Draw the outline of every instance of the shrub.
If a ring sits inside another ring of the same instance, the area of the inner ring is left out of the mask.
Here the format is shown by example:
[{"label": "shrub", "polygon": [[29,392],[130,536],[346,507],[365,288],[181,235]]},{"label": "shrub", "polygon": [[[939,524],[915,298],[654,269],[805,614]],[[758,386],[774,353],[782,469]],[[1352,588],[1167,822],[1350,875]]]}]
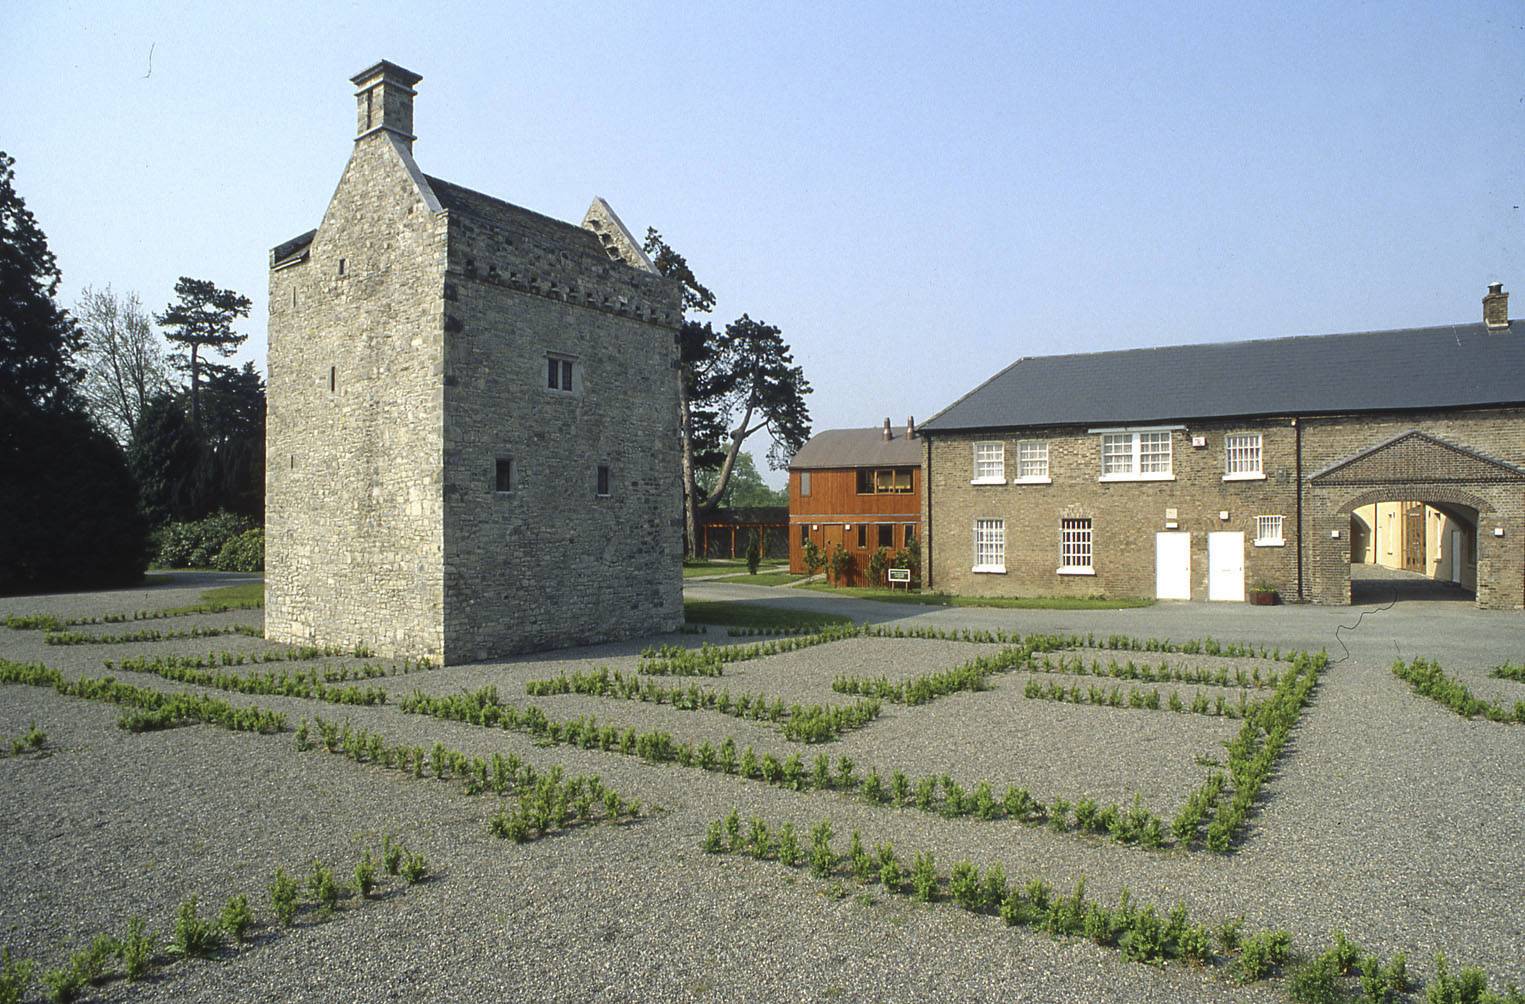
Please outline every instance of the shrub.
[{"label": "shrub", "polygon": [[180,568],[193,567],[200,568],[213,567],[214,560],[228,543],[253,528],[248,517],[220,511],[199,520],[167,523],[154,534],[155,552],[154,563],[163,567]]},{"label": "shrub", "polygon": [[428,874],[428,865],[423,853],[411,852],[406,855],[399,872],[407,885],[415,885],[424,880]]},{"label": "shrub", "polygon": [[219,942],[217,927],[211,921],[199,917],[197,898],[193,896],[181,904],[177,911],[171,951],[184,958],[208,957]]},{"label": "shrub", "polygon": [[138,491],[121,448],[81,413],[58,411],[43,412],[8,400],[0,403],[0,524],[0,595],[54,588],[96,588],[140,583],[148,558],[148,524],[138,509]]},{"label": "shrub", "polygon": [[219,571],[238,572],[259,572],[264,570],[264,530],[256,527],[228,539],[212,559],[211,566]]},{"label": "shrub", "polygon": [[745,553],[747,567],[750,574],[756,575],[760,564],[762,555],[761,550],[760,535],[757,531],[753,531]]},{"label": "shrub", "polygon": [[254,925],[254,917],[246,895],[240,894],[230,897],[221,914],[220,926],[233,940],[236,944],[243,944],[247,931]]},{"label": "shrub", "polygon": [[74,966],[68,966],[47,970],[43,975],[43,982],[47,989],[52,1000],[61,1004],[75,1000],[84,986],[83,977]]},{"label": "shrub", "polygon": [[1243,940],[1242,953],[1238,961],[1238,977],[1241,982],[1248,983],[1266,978],[1277,966],[1286,961],[1290,950],[1290,934],[1283,930],[1263,930]]},{"label": "shrub", "polygon": [[134,981],[143,977],[149,968],[155,951],[157,938],[153,933],[147,930],[145,921],[140,916],[134,916],[128,920],[126,933],[119,945],[119,953],[127,978]]},{"label": "shrub", "polygon": [[294,922],[298,908],[298,887],[296,881],[286,874],[283,869],[278,868],[269,889],[272,911],[281,923],[288,926]]},{"label": "shrub", "polygon": [[913,898],[920,901],[929,902],[936,899],[938,881],[934,855],[930,852],[918,852],[914,861],[910,879],[913,890]]},{"label": "shrub", "polygon": [[1333,957],[1327,953],[1314,960],[1300,965],[1292,974],[1287,985],[1287,993],[1296,1004],[1337,1004],[1343,998],[1338,985],[1339,967]]},{"label": "shrub", "polygon": [[354,875],[356,888],[361,898],[368,898],[374,888],[376,879],[376,872],[374,860],[368,848],[354,868]]},{"label": "shrub", "polygon": [[0,950],[0,1004],[20,1004],[31,983],[34,964],[27,960],[12,960],[8,947]]}]

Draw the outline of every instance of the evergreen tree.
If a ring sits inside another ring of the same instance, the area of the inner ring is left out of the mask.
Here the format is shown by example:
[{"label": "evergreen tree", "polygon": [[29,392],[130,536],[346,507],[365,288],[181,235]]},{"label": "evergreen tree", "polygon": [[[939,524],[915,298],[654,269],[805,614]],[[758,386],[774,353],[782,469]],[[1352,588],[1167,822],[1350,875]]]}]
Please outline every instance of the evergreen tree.
[{"label": "evergreen tree", "polygon": [[167,329],[165,335],[168,341],[183,348],[173,356],[176,367],[190,376],[191,425],[201,428],[200,400],[202,368],[223,372],[226,368],[201,358],[204,350],[225,357],[231,355],[249,336],[234,331],[233,324],[238,317],[248,317],[251,307],[250,299],[229,289],[219,289],[213,282],[181,276],[174,289],[178,299],[155,317],[156,322]]},{"label": "evergreen tree", "polygon": [[0,399],[15,407],[28,406],[46,409],[66,407],[71,403],[72,389],[82,375],[73,360],[84,339],[73,319],[53,299],[62,277],[45,235],[14,186],[14,160],[0,150]]},{"label": "evergreen tree", "polygon": [[214,488],[209,453],[200,434],[187,420],[182,398],[166,393],[154,398],[141,416],[129,452],[130,465],[139,487],[140,507],[152,526],[159,526],[166,522],[198,519],[210,510]]}]

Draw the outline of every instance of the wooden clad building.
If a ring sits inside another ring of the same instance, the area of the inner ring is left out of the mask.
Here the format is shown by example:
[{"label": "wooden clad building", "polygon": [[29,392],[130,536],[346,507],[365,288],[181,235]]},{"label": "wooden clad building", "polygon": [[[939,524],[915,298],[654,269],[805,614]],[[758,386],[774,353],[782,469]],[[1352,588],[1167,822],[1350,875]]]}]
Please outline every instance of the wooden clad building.
[{"label": "wooden clad building", "polygon": [[792,459],[789,470],[789,552],[791,572],[805,572],[805,542],[810,541],[828,555],[841,546],[853,559],[844,584],[862,584],[872,553],[881,546],[892,553],[919,539],[922,489],[922,445],[910,418],[903,430],[892,429],[888,418],[880,428],[826,430],[811,438]]}]

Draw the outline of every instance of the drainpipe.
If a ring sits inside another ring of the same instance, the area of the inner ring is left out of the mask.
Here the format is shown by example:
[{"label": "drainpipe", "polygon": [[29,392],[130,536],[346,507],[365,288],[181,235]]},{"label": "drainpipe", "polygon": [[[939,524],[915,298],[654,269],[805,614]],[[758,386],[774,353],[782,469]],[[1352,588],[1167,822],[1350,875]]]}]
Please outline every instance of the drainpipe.
[{"label": "drainpipe", "polygon": [[1304,571],[1303,484],[1303,431],[1299,418],[1294,418],[1292,422],[1295,432],[1295,468],[1297,495],[1296,502],[1296,532],[1297,544],[1296,573],[1298,602],[1303,602],[1305,598]]},{"label": "drainpipe", "polygon": [[932,576],[932,460],[933,440],[926,436],[926,467],[924,475],[926,503],[926,532],[924,536],[923,589],[930,591],[933,585]]}]

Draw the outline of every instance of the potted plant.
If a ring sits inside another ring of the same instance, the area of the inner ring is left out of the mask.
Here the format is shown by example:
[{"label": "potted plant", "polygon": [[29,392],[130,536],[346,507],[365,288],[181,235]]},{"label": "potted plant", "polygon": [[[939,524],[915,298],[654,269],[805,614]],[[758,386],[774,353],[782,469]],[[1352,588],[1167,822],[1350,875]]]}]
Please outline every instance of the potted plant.
[{"label": "potted plant", "polygon": [[1253,605],[1276,605],[1279,601],[1279,595],[1275,586],[1265,580],[1257,580],[1250,585],[1248,593],[1249,602]]}]

